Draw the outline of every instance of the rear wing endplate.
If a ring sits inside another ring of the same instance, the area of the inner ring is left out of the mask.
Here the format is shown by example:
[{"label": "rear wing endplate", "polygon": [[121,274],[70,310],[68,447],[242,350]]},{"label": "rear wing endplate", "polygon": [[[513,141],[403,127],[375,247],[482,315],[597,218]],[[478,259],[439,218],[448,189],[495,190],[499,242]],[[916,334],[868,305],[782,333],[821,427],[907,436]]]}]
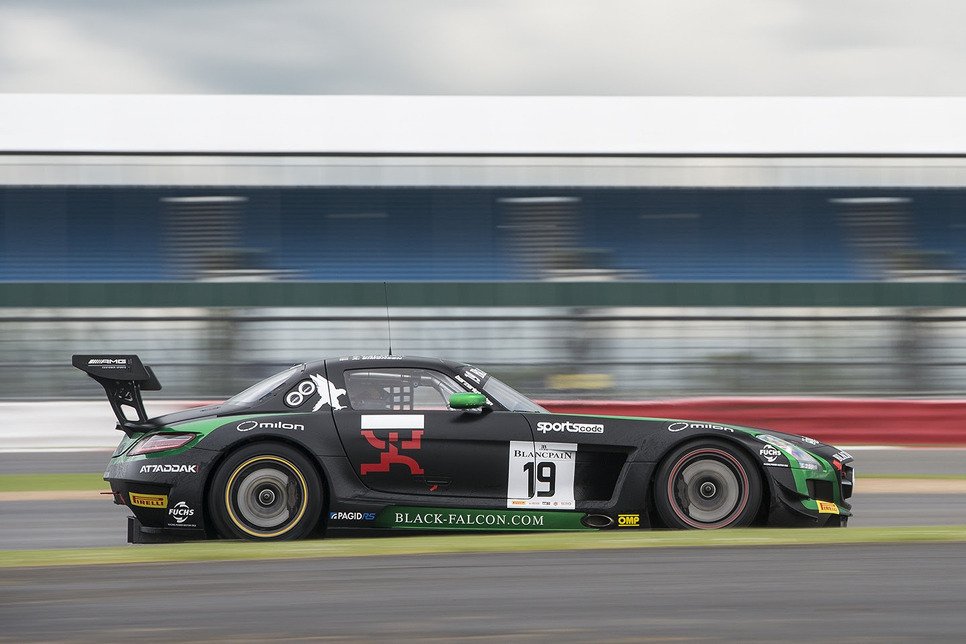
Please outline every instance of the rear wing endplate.
[{"label": "rear wing endplate", "polygon": [[[161,385],[149,366],[144,366],[137,355],[98,355],[78,354],[72,356],[72,365],[88,374],[103,387],[118,421],[118,428],[129,434],[143,430],[142,424],[148,420],[140,392],[161,390]],[[132,411],[136,418],[130,418],[127,411]]]}]

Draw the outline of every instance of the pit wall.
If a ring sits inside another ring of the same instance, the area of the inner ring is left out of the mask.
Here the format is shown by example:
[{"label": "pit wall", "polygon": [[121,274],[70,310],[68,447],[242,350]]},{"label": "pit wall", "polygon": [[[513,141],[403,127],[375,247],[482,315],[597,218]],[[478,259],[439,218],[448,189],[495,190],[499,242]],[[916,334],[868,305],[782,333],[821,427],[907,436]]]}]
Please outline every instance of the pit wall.
[{"label": "pit wall", "polygon": [[808,436],[835,445],[966,445],[966,400],[830,399],[826,398],[698,398],[662,401],[624,402],[582,401],[545,401],[544,406],[557,413],[592,414],[680,419],[749,426]]},{"label": "pit wall", "polygon": [[[808,436],[836,445],[966,445],[966,400],[823,399],[811,398],[703,398],[645,402],[561,401],[542,401],[543,406],[556,413],[593,414],[681,419],[758,427]],[[116,423],[107,401],[96,401],[0,403],[0,451],[112,450],[120,440],[122,434],[114,428]],[[150,401],[145,403],[149,415],[155,416],[203,404],[210,401]]]}]

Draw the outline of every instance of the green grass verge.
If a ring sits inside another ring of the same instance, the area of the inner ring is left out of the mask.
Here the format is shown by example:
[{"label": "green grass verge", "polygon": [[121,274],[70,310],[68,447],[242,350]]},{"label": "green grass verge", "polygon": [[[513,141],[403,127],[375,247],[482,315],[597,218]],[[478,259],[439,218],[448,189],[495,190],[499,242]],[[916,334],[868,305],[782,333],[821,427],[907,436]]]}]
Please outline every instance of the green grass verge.
[{"label": "green grass verge", "polygon": [[861,480],[866,479],[914,480],[966,480],[966,474],[886,474],[860,473],[857,477],[858,482],[857,485],[860,485]]},{"label": "green grass verge", "polygon": [[331,539],[279,543],[209,542],[145,545],[89,549],[0,551],[0,567],[88,565],[234,560],[261,560],[359,556],[483,552],[504,552],[667,547],[736,546],[835,545],[912,542],[966,542],[966,526],[947,527],[859,528],[833,529],[740,529],[710,532],[698,531],[613,531],[598,533],[576,533],[474,534]]},{"label": "green grass verge", "polygon": [[103,475],[90,473],[76,474],[53,473],[49,474],[0,474],[0,492],[51,491],[105,491],[110,489],[109,484],[103,480]]}]

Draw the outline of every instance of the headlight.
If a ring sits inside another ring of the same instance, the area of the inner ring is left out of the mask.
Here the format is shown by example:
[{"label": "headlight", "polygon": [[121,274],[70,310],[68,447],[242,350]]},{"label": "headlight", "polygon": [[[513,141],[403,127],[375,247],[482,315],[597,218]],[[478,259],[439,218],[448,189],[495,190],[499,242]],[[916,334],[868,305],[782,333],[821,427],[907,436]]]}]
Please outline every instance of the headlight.
[{"label": "headlight", "polygon": [[786,440],[767,434],[759,434],[756,438],[781,450],[795,459],[801,469],[820,471],[823,469],[819,462],[810,454],[798,446]]},{"label": "headlight", "polygon": [[140,441],[129,454],[133,456],[176,449],[185,445],[195,439],[197,435],[192,433],[158,433],[150,436]]}]

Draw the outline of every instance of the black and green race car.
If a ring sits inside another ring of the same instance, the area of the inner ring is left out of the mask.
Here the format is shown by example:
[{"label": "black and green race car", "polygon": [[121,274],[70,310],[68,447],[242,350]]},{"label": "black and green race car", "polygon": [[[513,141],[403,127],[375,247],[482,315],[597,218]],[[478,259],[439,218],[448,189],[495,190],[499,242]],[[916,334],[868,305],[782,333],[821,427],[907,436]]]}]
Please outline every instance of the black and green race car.
[{"label": "black and green race car", "polygon": [[148,419],[140,391],[161,389],[157,377],[136,355],[74,355],[73,364],[103,385],[124,435],[104,472],[117,503],[129,507],[128,540],[134,542],[211,538],[263,540],[296,539],[353,530],[592,530],[657,528],[712,529],[740,526],[845,526],[852,509],[853,459],[848,453],[806,437],[753,428],[686,420],[552,414],[483,370],[470,365],[438,359],[386,355],[342,357],[299,364],[266,379],[222,403]]}]

